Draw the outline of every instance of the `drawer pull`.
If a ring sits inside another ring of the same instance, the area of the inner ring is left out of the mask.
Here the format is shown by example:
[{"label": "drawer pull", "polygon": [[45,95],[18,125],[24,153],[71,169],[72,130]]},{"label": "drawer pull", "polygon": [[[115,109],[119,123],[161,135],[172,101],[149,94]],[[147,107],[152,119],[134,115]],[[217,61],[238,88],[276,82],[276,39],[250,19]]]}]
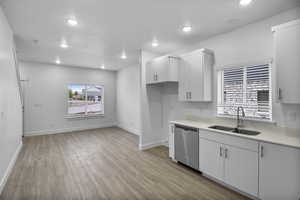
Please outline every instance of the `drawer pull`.
[{"label": "drawer pull", "polygon": [[221,158],[223,155],[223,150],[221,146],[220,148],[220,153],[219,154]]},{"label": "drawer pull", "polygon": [[229,149],[225,148],[225,158],[228,158],[228,150]]}]

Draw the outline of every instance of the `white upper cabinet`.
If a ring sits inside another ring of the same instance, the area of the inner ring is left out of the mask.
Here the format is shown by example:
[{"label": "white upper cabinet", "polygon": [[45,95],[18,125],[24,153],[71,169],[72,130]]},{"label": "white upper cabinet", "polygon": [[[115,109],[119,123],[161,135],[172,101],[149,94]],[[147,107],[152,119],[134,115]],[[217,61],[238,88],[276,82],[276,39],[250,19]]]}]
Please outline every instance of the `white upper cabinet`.
[{"label": "white upper cabinet", "polygon": [[279,145],[272,144],[266,143],[260,143],[260,152],[259,169],[260,173],[259,180],[259,195],[260,199],[267,200],[300,200],[300,149],[292,148]]},{"label": "white upper cabinet", "polygon": [[159,83],[166,82],[178,82],[178,78],[179,58],[172,56],[163,56],[154,59],[150,61],[146,64],[146,83],[149,84]]},{"label": "white upper cabinet", "polygon": [[296,20],[291,22],[274,27],[272,29],[274,35],[275,55],[275,60],[277,79],[277,98],[281,103],[298,104],[300,103],[300,91],[298,87],[300,84],[300,24],[300,20]]},{"label": "white upper cabinet", "polygon": [[213,76],[212,78],[213,62],[213,54],[210,50],[204,49],[201,49],[182,55],[179,70],[179,101],[197,101],[202,102],[200,101],[207,102],[212,101],[212,82]]}]

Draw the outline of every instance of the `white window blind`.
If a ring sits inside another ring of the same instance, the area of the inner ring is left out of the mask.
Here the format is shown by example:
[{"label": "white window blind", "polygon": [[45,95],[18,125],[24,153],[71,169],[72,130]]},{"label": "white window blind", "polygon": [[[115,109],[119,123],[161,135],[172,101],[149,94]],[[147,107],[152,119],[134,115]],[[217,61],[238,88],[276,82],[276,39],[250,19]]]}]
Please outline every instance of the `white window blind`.
[{"label": "white window blind", "polygon": [[257,119],[272,120],[271,80],[270,65],[265,63],[264,65],[259,65],[243,67],[235,68],[227,68],[223,70],[218,72],[218,97],[217,114],[227,116],[235,116],[237,111],[237,107],[242,106],[245,111],[246,118],[253,119]]}]

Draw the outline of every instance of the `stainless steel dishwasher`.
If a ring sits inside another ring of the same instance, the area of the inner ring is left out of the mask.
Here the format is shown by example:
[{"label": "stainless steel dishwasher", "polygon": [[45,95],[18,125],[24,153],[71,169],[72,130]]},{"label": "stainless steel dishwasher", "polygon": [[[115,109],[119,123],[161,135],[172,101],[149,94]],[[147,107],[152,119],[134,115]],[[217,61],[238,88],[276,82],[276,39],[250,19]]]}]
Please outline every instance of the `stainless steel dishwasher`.
[{"label": "stainless steel dishwasher", "polygon": [[179,125],[175,125],[174,143],[175,151],[175,160],[188,166],[194,169],[199,169],[199,134],[198,129]]}]

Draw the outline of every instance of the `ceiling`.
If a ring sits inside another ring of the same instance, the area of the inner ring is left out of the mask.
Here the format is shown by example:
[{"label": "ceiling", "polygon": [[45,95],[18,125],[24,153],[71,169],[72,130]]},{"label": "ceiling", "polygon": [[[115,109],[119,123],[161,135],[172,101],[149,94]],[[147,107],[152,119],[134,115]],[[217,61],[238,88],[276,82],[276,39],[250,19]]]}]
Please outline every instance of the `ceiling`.
[{"label": "ceiling", "polygon": [[[114,70],[139,63],[139,51],[143,49],[162,54],[176,50],[217,34],[229,31],[233,29],[259,20],[300,5],[300,0],[255,0],[247,7],[240,7],[239,0],[74,0],[1,0],[1,5],[15,34],[18,57],[22,60],[52,63],[59,57],[63,65],[98,68],[105,63],[105,68]],[[71,17],[76,17],[79,26],[71,27],[66,24],[66,20]],[[191,34],[182,33],[181,29],[184,24],[190,24],[193,28]],[[63,38],[71,46],[65,50],[59,47]],[[154,49],[150,44],[155,37],[160,45]],[[128,58],[124,60],[120,59],[122,51],[125,51]]]}]

